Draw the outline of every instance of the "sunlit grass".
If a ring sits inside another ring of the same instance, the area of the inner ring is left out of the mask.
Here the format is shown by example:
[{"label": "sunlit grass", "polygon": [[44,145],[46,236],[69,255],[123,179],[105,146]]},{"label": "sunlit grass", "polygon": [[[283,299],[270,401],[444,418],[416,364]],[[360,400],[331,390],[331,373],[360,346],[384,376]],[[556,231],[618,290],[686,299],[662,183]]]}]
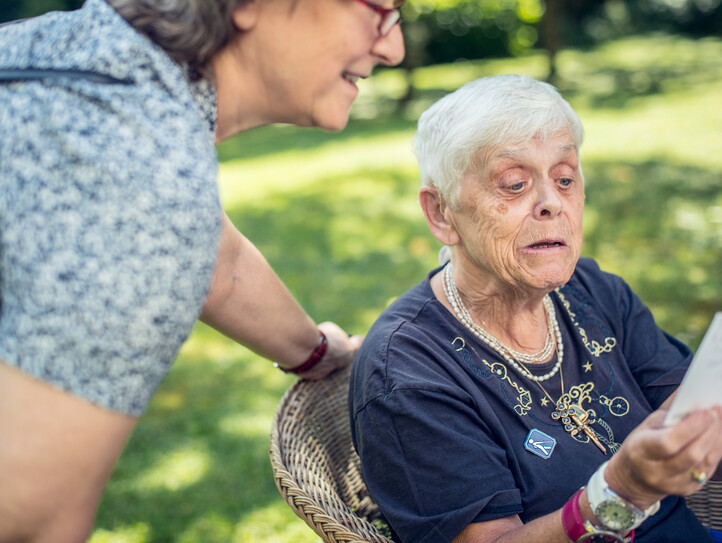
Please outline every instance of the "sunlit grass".
[{"label": "sunlit grass", "polygon": [[150,467],[136,479],[135,484],[139,490],[149,490],[164,489],[176,491],[189,487],[201,480],[207,473],[211,457],[205,449],[206,443],[195,441],[197,442],[184,446],[180,450],[170,451],[154,465]]},{"label": "sunlit grass", "polygon": [[89,543],[147,543],[151,540],[150,536],[151,530],[147,523],[137,523],[132,525],[119,527],[112,531],[101,529],[95,531],[89,541]]},{"label": "sunlit grass", "polygon": [[[722,309],[722,113],[722,40],[694,41],[654,35],[612,43],[590,51],[568,51],[559,56],[560,88],[585,123],[586,139],[582,152],[588,198],[585,219],[585,254],[598,258],[603,268],[624,275],[666,329],[695,347],[715,310]],[[387,304],[419,280],[434,266],[439,245],[429,232],[417,203],[418,175],[411,147],[416,115],[437,98],[475,77],[510,72],[542,77],[546,71],[543,54],[516,59],[472,61],[420,69],[413,76],[418,96],[397,114],[373,119],[370,114],[391,109],[388,97],[401,97],[405,91],[404,75],[389,69],[366,81],[350,126],[339,134],[274,126],[239,135],[220,146],[220,187],[225,208],[233,221],[261,250],[315,320],[335,320],[352,332],[363,333]],[[319,540],[284,502],[275,488],[268,458],[268,435],[275,406],[294,378],[276,371],[269,363],[203,325],[198,325],[137,428],[104,494],[91,543],[189,543],[242,542],[305,543]]]}]

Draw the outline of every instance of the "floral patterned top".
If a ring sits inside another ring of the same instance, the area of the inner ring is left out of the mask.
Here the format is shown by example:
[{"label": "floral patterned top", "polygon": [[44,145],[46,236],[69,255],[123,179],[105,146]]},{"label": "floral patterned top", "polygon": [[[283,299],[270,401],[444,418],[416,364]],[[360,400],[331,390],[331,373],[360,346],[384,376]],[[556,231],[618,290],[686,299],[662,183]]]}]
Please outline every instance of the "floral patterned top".
[{"label": "floral patterned top", "polygon": [[48,78],[18,82],[0,82],[0,349],[0,359],[30,375],[108,409],[136,416],[143,412],[197,318],[210,284],[218,246],[221,212],[217,187],[217,160],[214,147],[216,105],[215,90],[209,81],[190,83],[185,70],[148,39],[135,31],[103,0],[88,0],[79,11],[53,13],[0,28],[0,69],[28,68],[89,71],[124,80],[129,84],[99,83],[88,79]]}]

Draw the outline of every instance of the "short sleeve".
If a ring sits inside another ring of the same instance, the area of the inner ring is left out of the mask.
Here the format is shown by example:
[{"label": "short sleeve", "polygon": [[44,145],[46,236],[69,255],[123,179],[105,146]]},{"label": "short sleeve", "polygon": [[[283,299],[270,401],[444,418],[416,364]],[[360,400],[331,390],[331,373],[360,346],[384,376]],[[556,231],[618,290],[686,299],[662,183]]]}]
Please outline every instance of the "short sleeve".
[{"label": "short sleeve", "polygon": [[[460,388],[450,383],[437,382],[433,387],[399,387],[370,401],[356,413],[353,420],[355,444],[362,460],[363,475],[371,494],[394,529],[403,541],[438,543],[452,540],[469,524],[513,515],[522,512],[521,497],[510,469],[507,453],[494,439],[492,430],[485,423],[476,402]],[[414,357],[418,352],[410,345],[405,345],[390,356]]]},{"label": "short sleeve", "polygon": [[652,314],[628,285],[624,284],[625,296],[627,302],[624,316],[625,328],[623,351],[635,379],[653,409],[657,409],[678,387],[692,359],[692,352],[687,346],[658,327]]}]

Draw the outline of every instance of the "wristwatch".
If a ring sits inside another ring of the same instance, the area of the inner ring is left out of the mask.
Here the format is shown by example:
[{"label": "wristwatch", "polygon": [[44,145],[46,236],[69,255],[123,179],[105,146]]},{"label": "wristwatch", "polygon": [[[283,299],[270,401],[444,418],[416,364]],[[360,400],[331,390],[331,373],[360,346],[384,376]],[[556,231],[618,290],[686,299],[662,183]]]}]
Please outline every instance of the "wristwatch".
[{"label": "wristwatch", "polygon": [[604,472],[609,462],[604,462],[589,480],[587,487],[587,495],[590,506],[594,514],[603,528],[622,533],[633,530],[639,526],[650,516],[656,513],[659,509],[661,503],[657,502],[646,510],[642,510],[620,496],[610,489],[604,477]]},{"label": "wristwatch", "polygon": [[566,535],[574,543],[632,543],[634,539],[634,531],[629,532],[625,538],[618,532],[594,526],[591,522],[584,520],[581,515],[579,507],[579,501],[581,494],[582,488],[563,506],[561,515],[562,525]]}]

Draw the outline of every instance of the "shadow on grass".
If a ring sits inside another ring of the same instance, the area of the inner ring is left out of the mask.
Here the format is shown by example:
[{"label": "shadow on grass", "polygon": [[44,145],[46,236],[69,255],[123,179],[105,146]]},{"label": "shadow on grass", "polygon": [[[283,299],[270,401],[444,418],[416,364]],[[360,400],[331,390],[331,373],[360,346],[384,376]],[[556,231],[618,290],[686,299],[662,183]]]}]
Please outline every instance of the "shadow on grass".
[{"label": "shadow on grass", "polygon": [[[214,360],[182,355],[157,394],[150,408],[138,426],[104,494],[96,526],[109,531],[136,523],[144,523],[148,528],[148,541],[159,542],[196,541],[210,543],[230,541],[230,534],[244,516],[279,499],[268,460],[268,436],[271,416],[280,397],[290,382],[287,378],[259,370],[270,365],[248,353],[242,353],[226,365]],[[228,527],[216,539],[187,537],[189,533],[206,519],[214,519]],[[213,331],[201,326],[195,333],[212,341],[218,339]]]},{"label": "shadow on grass", "polygon": [[695,349],[714,313],[722,307],[722,277],[719,272],[722,267],[722,172],[674,165],[661,160],[636,164],[605,162],[586,162],[585,167],[587,182],[584,253],[598,259],[601,265],[622,275],[645,303],[649,305],[661,326]]},{"label": "shadow on grass", "polygon": [[[397,296],[422,279],[435,260],[435,248],[438,244],[432,239],[416,201],[417,181],[387,170],[365,170],[341,180],[334,178],[321,178],[310,188],[282,199],[228,211],[229,216],[236,226],[256,244],[302,305],[317,320],[333,320],[352,331],[363,334],[370,324],[369,313],[378,314],[392,297]],[[353,190],[354,185],[365,187],[359,191]]]}]

